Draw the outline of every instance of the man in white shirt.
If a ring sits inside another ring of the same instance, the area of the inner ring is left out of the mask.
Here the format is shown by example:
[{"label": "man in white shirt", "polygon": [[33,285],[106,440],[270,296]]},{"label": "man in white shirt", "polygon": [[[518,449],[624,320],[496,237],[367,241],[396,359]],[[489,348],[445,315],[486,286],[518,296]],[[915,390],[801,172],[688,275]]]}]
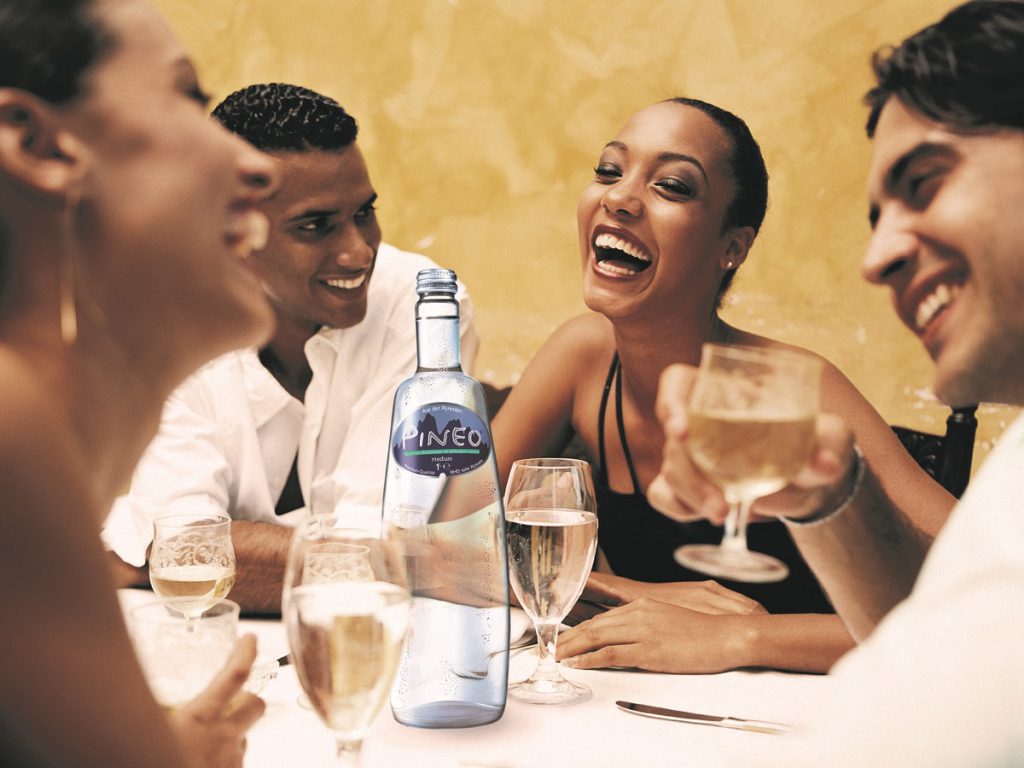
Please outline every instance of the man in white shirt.
[{"label": "man in white shirt", "polygon": [[[1023,415],[1006,430],[931,547],[892,506],[857,453],[849,430],[834,418],[819,420],[819,450],[792,485],[755,508],[763,515],[781,515],[859,645],[832,669],[822,701],[808,702],[803,737],[777,742],[778,751],[760,759],[784,765],[877,766],[1024,766],[1024,436]],[[868,186],[873,236],[861,269],[867,280],[890,288],[896,313],[919,338],[936,363],[935,394],[953,406],[992,401],[1024,406],[1024,123],[1024,1],[974,0],[952,10],[945,18],[874,58],[877,86],[867,94],[874,148]],[[685,397],[694,372],[678,366],[664,372],[658,402],[666,436],[662,471],[649,490],[649,500],[672,517],[722,519],[722,497],[687,458]]]},{"label": "man in white shirt", "polygon": [[[394,389],[416,369],[416,344],[414,314],[416,272],[437,265],[428,259],[384,244],[375,211],[376,195],[357,144],[355,120],[334,100],[296,85],[252,85],[229,96],[212,113],[227,128],[278,159],[281,187],[261,206],[269,222],[266,246],[248,259],[277,313],[277,332],[264,348],[237,351],[212,362],[184,383],[166,403],[159,432],[136,471],[129,494],[118,499],[104,528],[104,542],[126,565],[144,567],[154,517],[178,511],[225,511],[231,515],[238,578],[230,596],[249,611],[278,611],[291,522],[308,511],[338,511],[356,526],[374,528],[378,526]],[[461,290],[463,363],[469,369],[477,346],[468,296]]]}]

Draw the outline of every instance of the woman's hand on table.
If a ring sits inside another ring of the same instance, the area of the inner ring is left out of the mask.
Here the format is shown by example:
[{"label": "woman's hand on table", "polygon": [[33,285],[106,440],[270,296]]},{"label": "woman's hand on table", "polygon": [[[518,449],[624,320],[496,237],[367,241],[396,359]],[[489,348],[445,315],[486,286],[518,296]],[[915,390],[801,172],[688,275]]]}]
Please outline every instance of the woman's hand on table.
[{"label": "woman's hand on table", "polygon": [[612,574],[594,571],[590,574],[582,597],[592,602],[612,606],[624,605],[645,597],[650,599],[709,614],[743,614],[766,613],[765,609],[757,602],[714,581],[653,583],[643,582]]},{"label": "woman's hand on table", "polygon": [[[704,517],[717,525],[724,522],[728,509],[723,494],[696,466],[690,456],[687,444],[689,418],[687,400],[696,376],[696,368],[675,363],[661,373],[655,410],[665,435],[660,472],[647,488],[647,497],[651,505],[670,518],[686,522]],[[816,421],[817,445],[810,459],[787,487],[757,501],[752,519],[772,519],[781,515],[795,520],[806,517],[848,495],[851,483],[854,458],[853,432],[843,420],[833,414],[820,414]]]},{"label": "woman's hand on table", "polygon": [[749,614],[710,614],[647,598],[641,598],[626,605],[612,609],[560,634],[557,645],[557,659],[568,667],[583,668],[627,667],[666,673],[715,673],[748,665],[743,654],[749,638],[744,630],[749,621]]},{"label": "woman's hand on table", "polygon": [[557,646],[557,658],[570,666],[579,668],[634,667],[658,672],[691,673],[717,672],[739,666],[737,642],[740,626],[735,620],[745,616],[766,614],[765,609],[758,603],[713,581],[656,583],[641,582],[607,573],[594,572],[590,576],[583,597],[594,602],[619,605],[595,616],[560,634]]},{"label": "woman's hand on table", "polygon": [[266,705],[261,699],[243,690],[256,656],[256,638],[250,634],[239,640],[224,667],[205,690],[185,705],[170,714],[171,724],[192,766],[241,768],[246,745],[245,733],[263,714]]}]

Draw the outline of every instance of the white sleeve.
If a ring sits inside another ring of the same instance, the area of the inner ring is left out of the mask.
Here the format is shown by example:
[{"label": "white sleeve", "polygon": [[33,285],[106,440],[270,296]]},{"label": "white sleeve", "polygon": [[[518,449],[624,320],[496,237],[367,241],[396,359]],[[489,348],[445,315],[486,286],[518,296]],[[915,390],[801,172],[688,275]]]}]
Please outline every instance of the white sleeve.
[{"label": "white sleeve", "polygon": [[127,563],[141,567],[146,562],[146,552],[152,540],[152,520],[156,517],[178,511],[200,512],[204,511],[229,512],[231,468],[222,449],[217,422],[210,407],[208,393],[197,378],[185,382],[165,403],[159,432],[147,449],[135,471],[129,493],[117,499],[104,525],[102,536],[105,546]]},{"label": "white sleeve", "polygon": [[906,603],[896,608],[865,643],[842,659],[830,675],[819,707],[811,708],[806,718],[806,736],[795,741],[799,754],[787,756],[786,766],[811,766],[897,768],[915,765],[943,768],[966,766],[1007,766],[1024,764],[1024,617],[1020,610],[1024,572],[994,569],[939,601],[912,609]]}]

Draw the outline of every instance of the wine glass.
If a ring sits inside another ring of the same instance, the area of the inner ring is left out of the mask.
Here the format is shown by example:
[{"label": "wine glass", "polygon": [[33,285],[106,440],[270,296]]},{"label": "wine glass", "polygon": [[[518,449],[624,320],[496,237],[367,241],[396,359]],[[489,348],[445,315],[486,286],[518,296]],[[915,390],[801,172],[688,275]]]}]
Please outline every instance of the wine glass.
[{"label": "wine glass", "polygon": [[514,461],[507,485],[505,498],[510,581],[522,607],[534,623],[538,639],[538,665],[529,678],[509,686],[508,695],[520,701],[545,704],[570,704],[587,700],[592,693],[587,686],[567,680],[560,673],[554,657],[559,625],[582,593],[592,566],[597,544],[596,504],[589,463],[572,459],[543,458]]},{"label": "wine glass", "polygon": [[802,352],[781,349],[705,344],[689,405],[690,416],[688,446],[695,464],[721,488],[730,508],[721,545],[689,544],[675,549],[675,560],[682,565],[711,575],[746,582],[773,582],[786,578],[789,568],[775,557],[747,550],[746,528],[751,507],[756,499],[782,489],[808,460],[814,448],[821,360]]},{"label": "wine glass", "polygon": [[231,537],[230,516],[222,513],[194,513],[162,516],[154,520],[154,536],[149,561],[149,575],[153,590],[168,607],[184,615],[187,629],[192,632],[196,621],[202,614],[225,598],[235,582],[236,562]]},{"label": "wine glass", "polygon": [[240,609],[238,604],[230,600],[224,600],[205,612],[201,620],[191,629],[184,627],[178,614],[161,601],[151,601],[135,607],[128,613],[128,626],[135,651],[149,685],[157,701],[163,706],[173,708],[182,707],[205,689],[216,674],[222,669],[236,644]]},{"label": "wine glass", "polygon": [[409,626],[411,600],[401,542],[386,527],[380,538],[367,531],[343,528],[335,515],[317,515],[300,522],[293,533],[285,575],[282,608],[292,658],[301,684],[312,708],[335,734],[338,766],[359,766],[362,741],[391,689]]},{"label": "wine glass", "polygon": [[329,541],[319,544],[313,544],[307,547],[304,558],[302,580],[303,584],[328,583],[342,581],[374,581],[375,577],[370,559],[370,546],[363,544],[357,544],[334,541]]}]

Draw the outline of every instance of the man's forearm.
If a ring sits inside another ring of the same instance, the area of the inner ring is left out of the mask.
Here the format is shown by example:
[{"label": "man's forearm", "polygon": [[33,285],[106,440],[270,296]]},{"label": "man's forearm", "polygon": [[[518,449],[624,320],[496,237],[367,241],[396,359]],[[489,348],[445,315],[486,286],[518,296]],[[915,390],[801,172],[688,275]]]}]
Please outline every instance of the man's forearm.
[{"label": "man's forearm", "polygon": [[729,618],[738,628],[734,635],[734,641],[738,646],[737,654],[738,666],[759,667],[813,673],[826,673],[843,654],[852,648],[854,644],[848,632],[837,617],[829,614],[771,614],[767,615],[739,615]]},{"label": "man's forearm", "polygon": [[861,484],[844,510],[820,523],[807,525],[792,524],[788,527],[803,556],[810,565],[853,638],[859,642],[865,639],[884,616],[899,602],[908,596],[915,582],[930,543],[893,505],[882,490],[871,472],[867,471]]},{"label": "man's forearm", "polygon": [[149,585],[148,569],[144,567],[138,567],[128,564],[112,551],[106,551],[107,559],[113,581],[116,587],[120,588]]},{"label": "man's forearm", "polygon": [[253,613],[280,613],[284,572],[293,528],[273,524],[234,520],[232,524],[232,538],[235,551],[237,577],[229,597],[240,604],[243,611]]}]

